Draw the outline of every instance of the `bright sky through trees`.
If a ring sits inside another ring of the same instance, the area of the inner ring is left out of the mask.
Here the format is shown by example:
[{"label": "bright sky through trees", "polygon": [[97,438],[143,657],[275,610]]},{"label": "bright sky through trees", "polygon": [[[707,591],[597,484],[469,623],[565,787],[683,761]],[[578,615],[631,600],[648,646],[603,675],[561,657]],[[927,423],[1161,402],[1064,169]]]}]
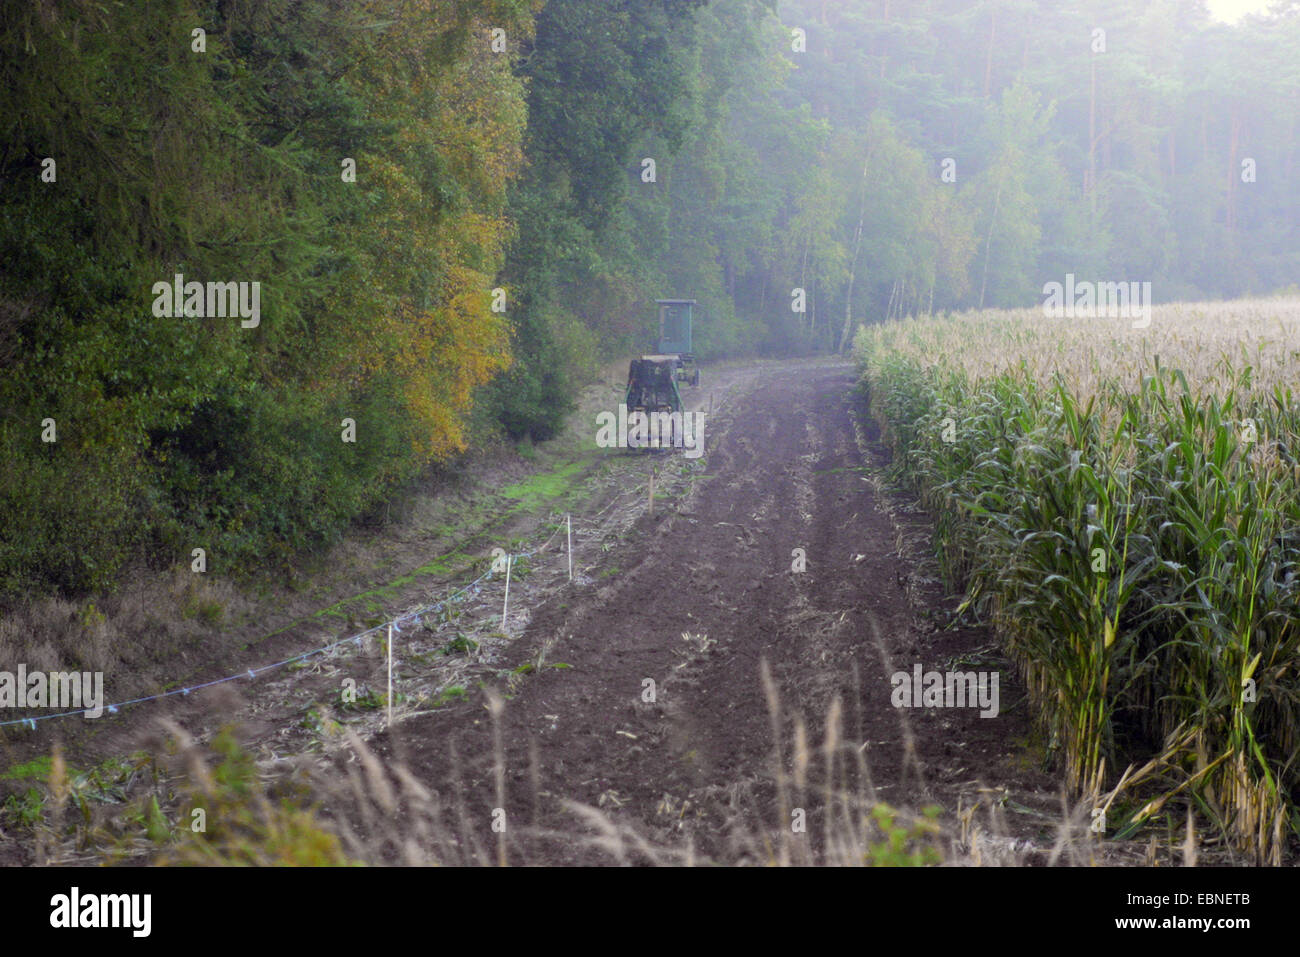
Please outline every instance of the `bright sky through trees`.
[{"label": "bright sky through trees", "polygon": [[1207,6],[1212,16],[1225,22],[1233,23],[1248,14],[1264,12],[1269,5],[1269,0],[1207,0]]}]

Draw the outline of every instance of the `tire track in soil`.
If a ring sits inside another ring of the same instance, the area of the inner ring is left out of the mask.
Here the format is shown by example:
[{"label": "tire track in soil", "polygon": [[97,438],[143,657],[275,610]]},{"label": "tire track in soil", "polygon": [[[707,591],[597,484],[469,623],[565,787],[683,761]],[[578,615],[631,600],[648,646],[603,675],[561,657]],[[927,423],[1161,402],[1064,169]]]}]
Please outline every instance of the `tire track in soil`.
[{"label": "tire track in soil", "polygon": [[[981,726],[976,710],[901,713],[891,706],[888,659],[901,671],[920,661],[928,669],[990,641],[980,628],[943,636],[917,624],[893,545],[895,530],[866,480],[849,404],[855,372],[846,364],[821,364],[773,370],[730,404],[731,423],[708,432],[706,476],[689,502],[640,517],[610,563],[624,570],[603,586],[574,587],[534,610],[527,631],[513,645],[514,662],[529,661],[547,644],[547,661],[567,663],[568,669],[542,669],[522,682],[501,715],[509,852],[513,863],[610,864],[611,857],[581,840],[596,833],[562,805],[565,800],[598,807],[657,846],[689,846],[694,860],[753,861],[757,844],[789,826],[776,801],[773,724],[760,676],[760,661],[767,660],[782,703],[782,751],[788,766],[794,715],[805,724],[813,751],[805,796],[809,852],[817,860],[823,831],[819,747],[832,699],[844,703],[843,735],[863,754],[877,795],[897,806],[916,808],[937,800],[949,810],[979,782],[947,779],[943,787],[926,787],[921,770],[952,761],[954,742],[975,741],[985,770],[1005,779],[1016,754],[1008,742],[1026,736],[1026,718],[1017,712]],[[462,811],[483,844],[492,844],[491,815],[496,799],[492,724],[480,693],[464,703],[412,718],[374,740],[377,754],[398,759]],[[792,548],[806,548],[807,572],[791,572]],[[914,729],[916,761],[909,761],[901,718]],[[863,785],[847,769],[835,783],[853,790]],[[644,679],[655,681],[656,701],[642,701]],[[1011,675],[1003,670],[1003,702],[1012,700]],[[707,644],[683,640],[683,632],[707,636]]]}]

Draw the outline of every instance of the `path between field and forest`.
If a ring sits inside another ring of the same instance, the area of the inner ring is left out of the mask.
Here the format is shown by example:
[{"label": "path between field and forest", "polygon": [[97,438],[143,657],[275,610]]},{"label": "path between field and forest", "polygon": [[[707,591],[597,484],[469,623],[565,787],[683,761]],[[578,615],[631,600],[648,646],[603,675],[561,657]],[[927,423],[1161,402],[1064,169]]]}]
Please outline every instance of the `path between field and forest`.
[{"label": "path between field and forest", "polygon": [[[898,554],[899,530],[868,479],[866,450],[876,431],[860,437],[852,411],[855,373],[850,365],[821,361],[774,365],[736,381],[722,413],[706,419],[706,463],[690,494],[648,512],[648,502],[628,503],[640,513],[614,551],[581,556],[585,585],[561,590],[535,610],[505,664],[544,660],[569,666],[541,669],[518,685],[495,725],[479,699],[401,724],[399,741],[380,743],[431,782],[459,779],[458,795],[472,808],[495,805],[498,752],[504,765],[505,806],[531,830],[510,845],[525,860],[597,864],[621,841],[630,859],[654,858],[632,835],[675,852],[658,860],[763,861],[802,816],[810,847],[802,853],[795,837],[785,849],[792,860],[824,860],[826,851],[825,787],[909,809],[938,804],[953,825],[959,805],[982,804],[979,824],[988,833],[990,806],[1010,818],[998,849],[1050,845],[1062,812],[1047,777],[1026,765],[1029,725],[1017,682],[982,629],[939,631],[941,588]],[[927,670],[1000,671],[1000,713],[984,720],[975,708],[906,710],[892,706],[890,675],[920,664]],[[575,813],[566,800],[604,811],[613,828],[597,848],[575,840]],[[832,708],[839,710],[840,751],[833,782],[828,782],[823,747]],[[774,700],[789,791],[782,800],[776,781]],[[800,790],[795,719],[803,721],[808,765]],[[832,820],[831,841],[842,836],[845,820]],[[800,548],[807,570],[794,571]]]},{"label": "path between field and forest", "polygon": [[[417,576],[383,593],[384,612],[395,615],[448,594],[481,573],[493,546],[529,553],[511,583],[509,619],[502,627],[500,575],[400,633],[394,648],[397,702],[391,730],[382,707],[339,706],[340,688],[351,682],[371,705],[386,691],[385,651],[378,642],[335,650],[258,679],[126,710],[89,739],[69,743],[79,765],[139,746],[166,715],[201,740],[229,722],[268,774],[304,756],[332,756],[338,770],[357,763],[342,727],[351,726],[373,753],[450,822],[429,860],[538,863],[851,861],[860,849],[865,809],[876,800],[908,812],[938,805],[942,834],[934,841],[952,862],[1080,862],[1092,858],[1085,810],[1073,809],[1074,835],[1064,857],[1058,842],[1066,812],[1026,713],[1023,690],[986,628],[950,625],[958,597],[945,594],[926,560],[927,518],[880,480],[885,455],[874,427],[855,416],[855,367],[830,358],[706,369],[702,387],[682,389],[688,408],[705,411],[704,454],[589,451],[555,472],[562,494],[522,482],[513,515],[454,544],[470,561],[442,579]],[[894,708],[890,675],[922,669],[999,673],[998,714],[984,719],[979,708]],[[227,655],[193,680],[265,664],[349,634],[340,622],[317,618]],[[366,830],[384,829],[371,815],[317,798],[317,813],[390,861],[421,859],[410,847],[425,833],[416,827],[367,843]],[[572,428],[590,446],[596,408],[617,407],[617,382],[588,394]],[[9,760],[50,750],[52,731],[9,745]],[[30,850],[12,830],[0,843],[5,861],[31,861]],[[574,580],[569,582],[563,515],[572,516]],[[431,544],[409,535],[400,546],[412,558]],[[92,863],[95,852],[67,850],[63,861]],[[651,474],[657,486],[652,513],[647,492]],[[807,569],[792,570],[801,548]]]}]

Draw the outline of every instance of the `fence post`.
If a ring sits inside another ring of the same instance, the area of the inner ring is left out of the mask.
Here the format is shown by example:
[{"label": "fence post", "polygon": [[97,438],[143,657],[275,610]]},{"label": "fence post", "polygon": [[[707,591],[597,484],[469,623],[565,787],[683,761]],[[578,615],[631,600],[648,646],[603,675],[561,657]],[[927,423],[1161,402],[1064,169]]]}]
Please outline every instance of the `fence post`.
[{"label": "fence post", "polygon": [[505,588],[505,593],[503,601],[502,624],[502,631],[507,632],[508,599],[513,556],[507,555],[507,562]]}]

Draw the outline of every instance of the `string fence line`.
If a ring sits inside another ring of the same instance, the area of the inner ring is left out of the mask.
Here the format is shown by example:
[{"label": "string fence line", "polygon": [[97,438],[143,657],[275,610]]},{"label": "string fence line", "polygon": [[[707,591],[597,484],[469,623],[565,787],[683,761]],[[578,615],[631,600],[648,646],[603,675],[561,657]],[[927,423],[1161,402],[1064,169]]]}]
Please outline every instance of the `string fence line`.
[{"label": "string fence line", "polygon": [[[419,619],[436,611],[466,594],[478,592],[480,583],[493,577],[493,562],[483,574],[435,603],[419,607],[360,632],[279,661],[195,685],[96,707],[16,719],[0,722],[0,728],[11,726],[24,726],[34,731],[38,722],[78,716],[100,709],[109,714],[117,714],[121,708],[159,700],[178,695],[184,696],[211,687],[246,678],[251,680],[260,675],[334,649],[351,642],[360,647],[366,638],[391,626],[395,633],[400,634],[402,623]],[[561,529],[557,528],[541,545],[529,551],[507,556],[507,562],[530,557],[544,551]]]}]

